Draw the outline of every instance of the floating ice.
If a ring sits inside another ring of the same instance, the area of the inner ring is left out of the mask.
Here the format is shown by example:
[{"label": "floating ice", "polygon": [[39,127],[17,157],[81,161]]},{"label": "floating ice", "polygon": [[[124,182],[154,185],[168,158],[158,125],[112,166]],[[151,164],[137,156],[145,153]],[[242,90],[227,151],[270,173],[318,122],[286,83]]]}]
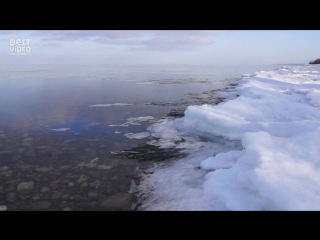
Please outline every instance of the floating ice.
[{"label": "floating ice", "polygon": [[113,133],[118,134],[122,132],[116,131]]},{"label": "floating ice", "polygon": [[138,82],[140,83],[136,83],[138,84],[145,85],[156,84],[158,83],[152,82]]},{"label": "floating ice", "polygon": [[115,103],[113,104],[101,104],[91,105],[88,107],[103,107],[118,106],[125,106],[134,105],[131,103]]},{"label": "floating ice", "polygon": [[128,192],[129,193],[134,193],[138,192],[138,186],[136,185],[134,180],[131,180],[131,183],[130,188]]},{"label": "floating ice", "polygon": [[150,136],[150,132],[142,132],[140,133],[135,133],[137,134],[130,133],[124,134],[127,138],[132,139],[142,139],[147,137]]},{"label": "floating ice", "polygon": [[161,148],[171,148],[184,149],[187,151],[194,151],[198,150],[202,147],[202,143],[195,140],[198,139],[175,129],[182,124],[181,119],[177,119],[173,121],[169,120],[165,120],[157,124],[152,125],[147,129],[151,132],[151,136],[159,140],[151,140],[146,144],[157,146]]},{"label": "floating ice", "polygon": [[149,120],[153,120],[155,118],[152,116],[145,116],[143,117],[130,118],[126,119],[130,122],[140,122]]},{"label": "floating ice", "polygon": [[143,82],[136,83],[139,84],[144,84],[142,85],[149,84],[184,84],[201,83],[209,83],[213,81],[213,80],[208,78],[208,77],[201,78],[197,77],[198,78],[191,78],[173,79],[166,79],[158,80],[154,79]]},{"label": "floating ice", "polygon": [[[155,119],[153,116],[144,116],[144,117],[128,118],[127,121],[129,121],[119,125],[118,126],[125,127],[128,127],[130,125],[141,125],[140,122],[149,121],[149,122]],[[109,125],[110,126],[117,126],[118,125]]]},{"label": "floating ice", "polygon": [[59,128],[57,129],[51,129],[49,130],[56,131],[67,131],[71,129],[69,128]]},{"label": "floating ice", "polygon": [[[148,129],[154,137],[160,137],[158,141],[153,140],[152,144],[157,144],[162,147],[177,147],[180,143],[197,144],[202,144],[202,148],[185,158],[170,164],[166,164],[151,174],[144,176],[140,186],[140,193],[149,193],[142,206],[148,210],[320,210],[320,148],[318,143],[320,138],[320,65],[306,65],[304,66],[288,66],[272,71],[260,72],[253,75],[246,75],[239,81],[234,89],[219,94],[228,100],[214,106],[209,105],[195,106],[188,107],[183,118],[165,121],[154,125]],[[242,144],[240,148],[238,142]]]}]

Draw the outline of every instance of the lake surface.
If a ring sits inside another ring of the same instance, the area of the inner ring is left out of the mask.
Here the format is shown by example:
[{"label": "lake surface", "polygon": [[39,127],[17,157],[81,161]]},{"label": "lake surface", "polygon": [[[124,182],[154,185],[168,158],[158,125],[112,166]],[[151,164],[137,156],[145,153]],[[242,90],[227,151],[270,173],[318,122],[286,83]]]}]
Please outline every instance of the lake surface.
[{"label": "lake surface", "polygon": [[215,94],[245,74],[251,74],[256,71],[277,69],[276,65],[262,66],[138,65],[0,65],[0,209],[9,211],[38,210],[55,211],[134,210],[136,185],[139,185],[140,174],[154,162],[180,157],[177,152],[156,148],[145,143],[153,139],[146,130],[151,124],[165,118],[181,117],[186,107],[190,105],[215,104],[220,103]]}]

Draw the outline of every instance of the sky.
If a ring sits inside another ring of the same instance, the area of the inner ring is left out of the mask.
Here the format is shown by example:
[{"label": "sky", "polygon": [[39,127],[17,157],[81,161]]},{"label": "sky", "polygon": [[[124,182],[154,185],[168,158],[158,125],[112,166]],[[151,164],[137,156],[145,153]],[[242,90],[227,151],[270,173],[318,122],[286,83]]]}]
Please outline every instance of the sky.
[{"label": "sky", "polygon": [[[196,64],[229,65],[293,64],[307,63],[320,57],[320,30],[27,30],[0,30],[0,64]],[[11,54],[17,51],[18,46],[30,50],[27,55]],[[10,45],[11,38],[12,44],[20,43],[18,39],[30,39],[29,46],[25,40],[23,45]]]}]

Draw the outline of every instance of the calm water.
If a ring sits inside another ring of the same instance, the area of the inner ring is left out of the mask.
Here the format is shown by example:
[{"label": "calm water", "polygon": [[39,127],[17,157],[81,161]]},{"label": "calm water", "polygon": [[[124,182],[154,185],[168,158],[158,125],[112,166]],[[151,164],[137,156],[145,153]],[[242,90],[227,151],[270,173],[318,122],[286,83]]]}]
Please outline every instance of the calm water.
[{"label": "calm water", "polygon": [[[257,71],[274,69],[278,66],[231,66],[227,67],[211,66],[165,65],[28,65],[21,66],[10,65],[0,65],[0,210],[10,210],[136,210],[130,206],[135,202],[134,186],[139,184],[139,174],[153,162],[179,156],[174,152],[166,152],[144,144],[149,138],[146,128],[151,124],[166,117],[180,117],[187,106],[206,103],[215,104],[219,102],[216,96],[217,90],[224,88],[242,75]],[[133,135],[142,132],[146,135]],[[96,107],[97,103],[104,106]],[[62,131],[50,130],[57,129]]]}]

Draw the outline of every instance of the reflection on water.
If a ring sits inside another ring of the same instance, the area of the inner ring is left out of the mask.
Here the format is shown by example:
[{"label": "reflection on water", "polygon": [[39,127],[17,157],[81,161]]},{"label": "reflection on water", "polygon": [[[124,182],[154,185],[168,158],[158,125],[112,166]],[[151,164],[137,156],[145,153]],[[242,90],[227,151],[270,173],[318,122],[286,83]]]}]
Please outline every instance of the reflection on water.
[{"label": "reflection on water", "polygon": [[[218,71],[209,67],[171,66],[125,66],[49,65],[27,65],[23,66],[1,65],[0,71],[0,210],[130,210],[134,199],[134,184],[139,184],[139,174],[155,160],[178,156],[176,152],[168,153],[157,151],[155,147],[146,146],[145,142],[152,138],[145,131],[151,123],[164,117],[175,107],[186,107],[190,104],[202,104],[210,100],[208,95],[200,93],[223,87],[228,83],[227,79],[238,76],[238,70],[231,71],[227,69]],[[96,104],[105,104],[98,107],[88,107]],[[145,116],[136,122],[131,119]],[[163,84],[151,84],[163,80]],[[180,84],[184,79],[188,84]],[[60,131],[49,130],[65,128]],[[127,150],[134,149],[135,153]],[[187,93],[197,94],[191,96]]]}]

